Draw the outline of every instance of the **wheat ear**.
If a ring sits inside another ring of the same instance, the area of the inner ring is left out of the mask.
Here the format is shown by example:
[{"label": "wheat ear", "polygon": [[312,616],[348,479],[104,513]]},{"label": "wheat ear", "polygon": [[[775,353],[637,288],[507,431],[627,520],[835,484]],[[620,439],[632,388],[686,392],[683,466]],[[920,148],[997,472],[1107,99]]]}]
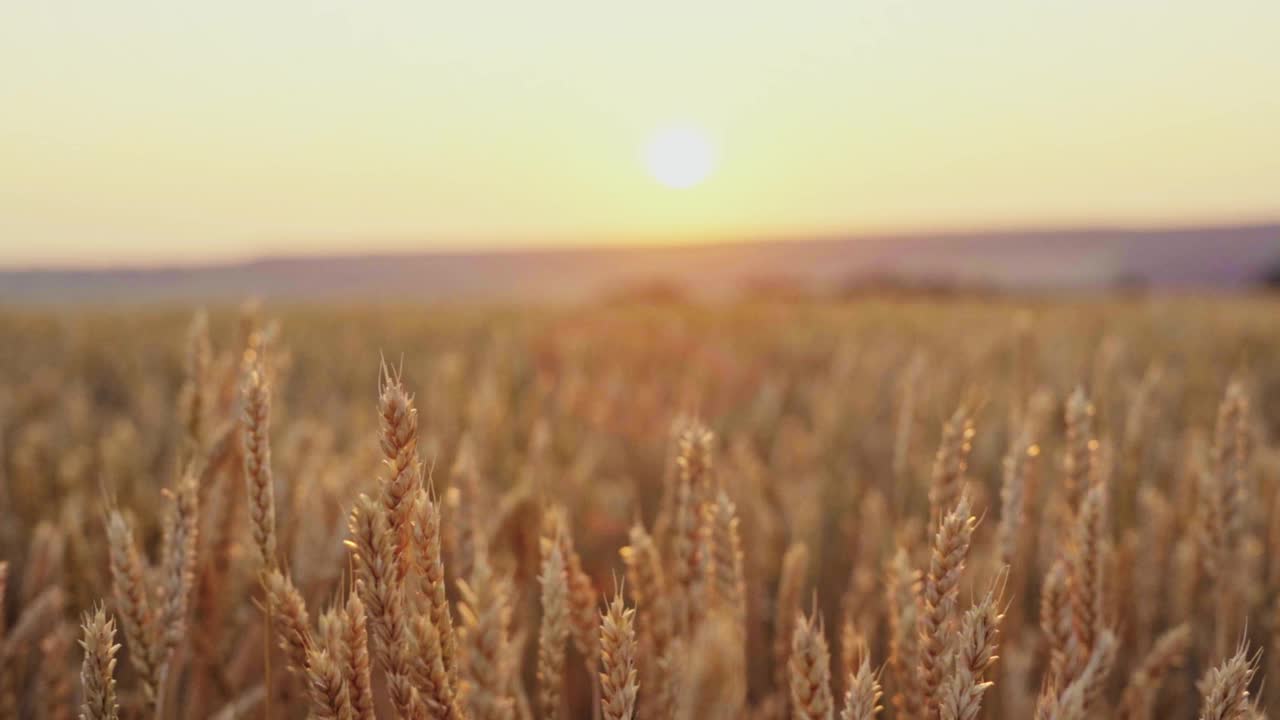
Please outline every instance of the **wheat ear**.
[{"label": "wheat ear", "polygon": [[557,538],[546,540],[540,578],[542,615],[539,637],[537,662],[538,698],[542,719],[553,720],[561,717],[561,698],[564,681],[566,646],[568,639],[568,592],[564,562]]},{"label": "wheat ear", "polygon": [[79,642],[85,654],[81,670],[81,680],[83,700],[80,710],[80,720],[118,720],[118,708],[116,694],[115,668],[117,663],[116,655],[120,647],[115,641],[115,621],[100,605],[90,613],[86,613],[82,621],[83,639]]},{"label": "wheat ear", "polygon": [[1081,498],[1091,484],[1094,457],[1097,447],[1097,443],[1093,436],[1092,424],[1095,413],[1094,407],[1085,394],[1083,388],[1078,386],[1068,398],[1065,409],[1066,445],[1063,461],[1064,478],[1063,487],[1068,505],[1073,510],[1078,506]]},{"label": "wheat ear", "polygon": [[1234,655],[1207,671],[1200,685],[1203,696],[1201,720],[1245,720],[1250,717],[1252,710],[1249,687],[1257,670],[1260,654],[1250,655],[1246,646],[1241,642]]},{"label": "wheat ear", "polygon": [[793,645],[795,622],[801,615],[801,607],[809,570],[809,554],[807,546],[802,543],[794,543],[785,552],[781,565],[774,620],[774,631],[773,660],[777,690],[789,698],[791,680],[789,666]]},{"label": "wheat ear", "polygon": [[918,717],[921,711],[922,694],[919,689],[917,669],[920,649],[919,620],[921,583],[920,572],[912,567],[907,549],[899,547],[887,565],[885,582],[889,629],[889,665],[893,681],[891,703],[895,710],[895,715],[911,718]]},{"label": "wheat ear", "polygon": [[307,658],[317,648],[311,632],[309,617],[305,602],[291,580],[278,569],[272,569],[264,577],[264,586],[268,603],[280,638],[280,646],[286,653],[292,670],[303,677],[308,669]]},{"label": "wheat ear", "polygon": [[1072,655],[1068,657],[1068,681],[1074,678],[1082,669],[1092,651],[1096,637],[1101,628],[1102,617],[1103,577],[1102,570],[1105,538],[1103,528],[1105,508],[1105,485],[1099,484],[1090,488],[1082,500],[1076,522],[1075,536],[1071,550],[1067,591],[1073,641]]},{"label": "wheat ear", "polygon": [[420,574],[419,591],[426,602],[427,610],[440,646],[441,660],[448,675],[450,697],[456,693],[457,684],[456,639],[450,605],[446,589],[446,578],[442,550],[441,511],[433,491],[419,490],[414,510],[413,545]]},{"label": "wheat ear", "polygon": [[488,548],[482,543],[477,546],[471,579],[459,582],[462,599],[458,610],[462,627],[460,685],[465,688],[464,703],[469,720],[506,720],[514,711],[514,703],[509,695],[508,668],[508,627],[510,615],[508,582],[493,571],[488,556]]},{"label": "wheat ear", "polygon": [[355,715],[341,668],[326,648],[312,648],[307,653],[305,658],[307,686],[312,702],[313,717],[317,720],[355,720]]},{"label": "wheat ear", "polygon": [[920,688],[923,698],[923,706],[929,716],[935,715],[940,707],[939,694],[945,670],[946,633],[956,619],[959,586],[976,521],[970,513],[968,498],[961,496],[960,501],[942,520],[934,540],[929,572],[925,578],[920,619]]},{"label": "wheat ear", "polygon": [[958,503],[964,492],[964,478],[974,435],[974,427],[968,408],[962,404],[944,424],[941,438],[931,473],[929,496],[932,523],[936,523]]},{"label": "wheat ear", "polygon": [[601,667],[600,677],[601,689],[601,707],[604,720],[631,720],[634,715],[639,686],[637,668],[637,649],[633,621],[634,609],[625,608],[620,590],[602,614],[600,627]]},{"label": "wheat ear", "polygon": [[245,481],[248,489],[249,509],[252,535],[260,566],[265,570],[276,566],[276,538],[274,484],[271,467],[270,436],[270,392],[261,364],[249,368],[242,387],[243,401],[242,437]]},{"label": "wheat ear", "polygon": [[339,656],[343,663],[343,672],[356,720],[375,720],[374,702],[371,678],[371,667],[369,653],[366,611],[358,593],[354,586],[349,593],[342,616],[340,639],[343,649]]},{"label": "wheat ear", "polygon": [[1149,720],[1153,714],[1156,695],[1165,676],[1181,665],[1191,639],[1191,629],[1189,625],[1183,624],[1167,631],[1161,635],[1133,673],[1121,697],[1119,715],[1126,720]]},{"label": "wheat ear", "polygon": [[118,510],[111,510],[107,522],[109,566],[111,571],[113,600],[120,618],[125,639],[128,644],[130,663],[139,676],[148,704],[155,704],[160,680],[159,654],[160,648],[156,615],[152,609],[144,562],[137,548],[130,528]]},{"label": "wheat ear", "polygon": [[799,617],[794,627],[792,647],[789,663],[789,675],[792,715],[798,720],[833,720],[834,709],[830,678],[830,656],[822,625],[815,620],[816,611],[814,615]]},{"label": "wheat ear", "polygon": [[985,680],[988,670],[995,662],[1000,623],[1003,616],[998,606],[999,602],[998,587],[993,587],[984,598],[967,611],[960,624],[959,632],[952,644],[953,669],[941,692],[940,713],[941,720],[973,720],[979,716],[983,695],[994,683]]},{"label": "wheat ear", "polygon": [[841,720],[873,720],[883,708],[878,704],[883,694],[878,673],[872,670],[869,655],[863,654],[856,671],[849,673],[844,707],[841,716]]}]

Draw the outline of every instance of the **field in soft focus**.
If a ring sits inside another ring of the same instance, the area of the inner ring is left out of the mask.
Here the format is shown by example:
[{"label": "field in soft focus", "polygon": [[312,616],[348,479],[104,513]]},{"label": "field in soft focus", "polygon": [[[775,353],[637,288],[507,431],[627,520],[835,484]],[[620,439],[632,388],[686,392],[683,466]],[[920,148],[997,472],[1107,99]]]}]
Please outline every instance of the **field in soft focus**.
[{"label": "field in soft focus", "polygon": [[[674,433],[695,418],[710,427],[717,480],[736,506],[742,547],[749,716],[785,718],[791,700],[779,681],[776,601],[782,556],[796,542],[809,550],[800,610],[820,612],[831,650],[837,713],[846,683],[840,648],[845,621],[865,638],[885,691],[883,717],[902,717],[890,700],[911,683],[898,676],[886,566],[901,547],[915,570],[930,568],[930,490],[943,424],[962,405],[972,414],[973,434],[963,482],[978,521],[958,595],[961,613],[995,582],[1002,585],[1006,610],[982,711],[987,718],[1030,718],[1051,660],[1040,612],[1042,583],[1056,560],[1075,552],[1063,501],[1064,407],[1077,386],[1092,400],[1093,468],[1107,495],[1104,536],[1099,548],[1101,626],[1116,633],[1116,654],[1092,717],[1121,716],[1134,671],[1164,631],[1189,623],[1186,657],[1153,691],[1152,718],[1193,718],[1201,712],[1200,677],[1222,658],[1222,636],[1264,652],[1254,690],[1280,650],[1276,600],[1280,585],[1280,383],[1280,301],[1262,296],[1095,299],[867,299],[838,304],[609,305],[546,309],[408,306],[212,308],[208,314],[209,362],[199,381],[200,409],[192,414],[189,352],[193,309],[0,310],[0,560],[8,562],[3,690],[19,717],[60,717],[53,707],[79,704],[79,616],[100,601],[113,609],[104,517],[108,502],[122,509],[141,548],[155,558],[164,542],[161,505],[190,451],[209,461],[200,476],[200,530],[189,626],[166,675],[166,717],[261,717],[264,629],[239,452],[240,387],[246,362],[261,360],[272,389],[271,441],[279,554],[314,616],[351,582],[346,520],[357,493],[376,494],[384,468],[377,438],[380,366],[398,367],[418,406],[419,449],[443,508],[445,569],[455,598],[454,573],[473,562],[460,528],[486,535],[495,566],[512,577],[511,618],[513,696],[536,695],[541,514],[552,502],[564,507],[581,560],[604,604],[626,572],[619,553],[636,521],[652,530],[677,478]],[[1220,471],[1219,404],[1233,379],[1244,389],[1250,453],[1237,506],[1210,502]],[[1025,520],[1017,522],[1001,504],[1005,457],[1025,429],[1032,441]],[[304,717],[304,690],[277,650],[269,688],[275,717]],[[571,653],[565,686],[567,717],[589,717],[594,679]],[[126,642],[116,672],[123,717],[140,717],[143,704]],[[997,537],[1002,521],[1014,532],[1016,562],[1002,575]],[[1214,526],[1223,516],[1237,534],[1215,546]],[[651,667],[641,661],[641,708]],[[380,698],[380,717],[394,717]]]}]

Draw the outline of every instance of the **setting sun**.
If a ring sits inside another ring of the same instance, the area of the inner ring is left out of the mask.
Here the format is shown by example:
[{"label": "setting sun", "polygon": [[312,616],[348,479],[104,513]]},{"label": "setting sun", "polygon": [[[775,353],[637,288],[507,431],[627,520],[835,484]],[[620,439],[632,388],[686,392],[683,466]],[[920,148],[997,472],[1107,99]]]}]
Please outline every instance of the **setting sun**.
[{"label": "setting sun", "polygon": [[644,158],[650,174],[661,184],[673,189],[686,189],[699,184],[705,180],[715,168],[716,156],[714,147],[705,134],[696,128],[682,126],[665,128],[655,133],[648,142],[644,150]]}]

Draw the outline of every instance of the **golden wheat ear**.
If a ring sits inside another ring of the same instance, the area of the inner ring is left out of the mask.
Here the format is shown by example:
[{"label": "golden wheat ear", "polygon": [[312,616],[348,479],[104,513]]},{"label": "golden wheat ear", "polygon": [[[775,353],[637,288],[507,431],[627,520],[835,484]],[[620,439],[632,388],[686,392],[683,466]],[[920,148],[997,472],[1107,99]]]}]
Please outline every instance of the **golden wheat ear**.
[{"label": "golden wheat ear", "polygon": [[80,644],[84,652],[84,657],[80,675],[83,700],[80,710],[82,720],[118,720],[115,672],[120,645],[115,642],[115,620],[99,605],[92,611],[84,615],[81,626],[83,635]]},{"label": "golden wheat ear", "polygon": [[822,623],[816,618],[816,610],[812,615],[799,617],[794,627],[791,653],[788,671],[792,713],[797,720],[831,720],[834,715],[834,705],[831,687],[830,656]]},{"label": "golden wheat ear", "polygon": [[956,620],[960,581],[968,555],[976,521],[971,512],[968,498],[963,494],[956,505],[941,520],[934,538],[929,570],[924,579],[919,627],[920,643],[920,690],[924,707],[930,715],[936,715],[941,705],[940,696],[941,687],[947,673],[946,662],[949,643],[948,630]]},{"label": "golden wheat ear", "polygon": [[242,385],[243,415],[242,419],[243,469],[248,495],[250,521],[254,546],[257,551],[259,565],[264,572],[277,566],[277,547],[274,484],[271,465],[270,432],[269,428],[271,414],[270,389],[260,360],[247,370]]},{"label": "golden wheat ear", "polygon": [[1186,623],[1167,631],[1157,639],[1154,645],[1133,672],[1122,694],[1119,713],[1126,720],[1149,720],[1153,714],[1156,695],[1164,678],[1182,665],[1191,640],[1191,627]]},{"label": "golden wheat ear", "polygon": [[539,631],[537,663],[538,701],[543,720],[555,720],[562,717],[562,691],[565,680],[565,662],[569,631],[568,589],[564,559],[560,549],[558,539],[547,540],[540,577],[542,618]]},{"label": "golden wheat ear", "polygon": [[1250,686],[1257,671],[1261,657],[1261,651],[1251,654],[1245,641],[1241,640],[1234,654],[1207,671],[1200,683],[1203,700],[1201,716],[1202,720],[1250,720],[1255,712],[1250,693]]},{"label": "golden wheat ear", "polygon": [[623,594],[619,588],[601,617],[600,627],[601,669],[599,676],[601,687],[601,707],[603,720],[631,720],[634,716],[639,687],[637,665],[637,646],[634,628],[634,609],[626,608],[623,601]]},{"label": "golden wheat ear", "polygon": [[160,629],[159,620],[152,606],[152,593],[147,582],[146,566],[138,550],[131,528],[118,510],[109,511],[107,522],[108,554],[112,585],[113,603],[120,616],[130,662],[141,682],[143,693],[149,704],[155,704],[160,683]]}]

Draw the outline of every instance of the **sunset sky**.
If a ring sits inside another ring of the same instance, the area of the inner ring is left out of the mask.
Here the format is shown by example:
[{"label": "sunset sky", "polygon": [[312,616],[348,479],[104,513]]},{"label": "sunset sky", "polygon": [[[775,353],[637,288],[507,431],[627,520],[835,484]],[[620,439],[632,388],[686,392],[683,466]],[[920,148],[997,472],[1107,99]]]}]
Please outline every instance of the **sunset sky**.
[{"label": "sunset sky", "polygon": [[[7,2],[0,10],[0,265],[197,262],[275,254],[634,242],[683,242],[748,237],[1019,226],[1245,222],[1280,218],[1280,3],[1270,0],[1213,3],[1200,0],[842,0],[830,2],[734,2],[553,0],[522,2],[83,1]],[[693,129],[715,152],[706,180],[678,190],[658,183],[644,150],[672,127]]]}]

